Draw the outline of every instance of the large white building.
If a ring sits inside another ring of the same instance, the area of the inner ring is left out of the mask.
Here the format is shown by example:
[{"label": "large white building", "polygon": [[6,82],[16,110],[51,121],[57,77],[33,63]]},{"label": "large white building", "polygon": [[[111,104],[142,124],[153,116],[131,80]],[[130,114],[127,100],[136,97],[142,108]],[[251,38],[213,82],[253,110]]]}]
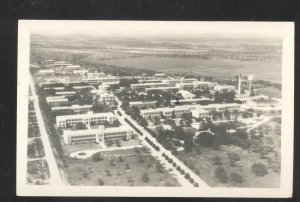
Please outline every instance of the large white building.
[{"label": "large white building", "polygon": [[195,90],[199,89],[208,88],[212,86],[212,83],[210,82],[199,81],[195,81],[191,83],[178,83],[174,85],[180,89],[191,89]]},{"label": "large white building", "polygon": [[174,79],[169,79],[163,80],[163,83],[177,84],[184,83],[191,83],[196,82],[199,80],[192,78],[172,78]]},{"label": "large white building", "polygon": [[141,110],[140,112],[142,117],[146,119],[150,118],[154,118],[156,117],[161,118],[161,115],[163,115],[167,117],[167,118],[171,118],[173,114],[177,117],[179,117],[183,115],[185,113],[189,113],[189,109],[187,107],[183,106],[179,107],[171,108],[168,108],[168,107],[152,109]]},{"label": "large white building", "polygon": [[115,99],[114,95],[111,93],[103,93],[101,94],[100,95],[99,100],[104,103],[108,104],[113,102]]},{"label": "large white building", "polygon": [[75,113],[87,113],[92,107],[92,105],[72,105],[70,106],[63,106],[53,107],[50,109],[54,111],[63,110],[71,110]]},{"label": "large white building", "polygon": [[184,99],[192,99],[196,96],[194,94],[188,91],[184,90],[181,90],[177,92],[177,94],[181,94]]},{"label": "large white building", "polygon": [[68,115],[60,116],[56,116],[56,123],[58,127],[66,128],[68,125],[73,126],[77,124],[78,123],[89,124],[92,122],[96,124],[105,123],[103,122],[107,121],[110,123],[114,123],[112,122],[116,120],[116,118],[114,114],[110,112],[106,113],[97,113],[89,112],[85,114]]},{"label": "large white building", "polygon": [[67,105],[69,101],[68,100],[68,99],[64,97],[66,96],[53,96],[51,97],[46,97],[46,100],[49,106],[51,107],[55,107],[60,106]]},{"label": "large white building", "polygon": [[211,101],[211,100],[210,98],[202,97],[200,98],[195,98],[187,99],[171,100],[171,105],[180,104],[188,104],[188,103],[190,104],[202,101]]},{"label": "large white building", "polygon": [[38,71],[38,74],[45,75],[53,75],[54,73],[54,69],[42,69]]},{"label": "large white building", "polygon": [[113,76],[112,76],[106,75],[108,76],[96,77],[92,77],[84,78],[83,81],[88,83],[91,84],[95,84],[104,83],[108,85],[108,84],[110,85],[115,84],[119,84],[119,79],[117,77]]},{"label": "large white building", "polygon": [[158,82],[160,83],[145,83],[131,84],[130,87],[135,90],[140,89],[152,88],[165,87],[174,87],[168,83],[164,83]]},{"label": "large white building", "polygon": [[129,102],[129,106],[132,107],[134,106],[140,108],[149,108],[153,107],[154,109],[156,101],[137,101],[135,102]]},{"label": "large white building", "polygon": [[166,91],[164,92],[171,91],[176,91],[180,89],[177,87],[152,87],[150,88],[146,88],[145,90],[146,92],[155,90],[158,91]]},{"label": "large white building", "polygon": [[60,92],[55,92],[56,95],[61,96],[71,96],[76,94],[76,92],[74,91],[58,91]]},{"label": "large white building", "polygon": [[209,116],[209,112],[206,110],[200,108],[196,108],[196,109],[191,110],[192,116],[196,118],[204,118]]},{"label": "large white building", "polygon": [[89,70],[81,69],[75,69],[74,71],[73,69],[73,74],[76,75],[85,75],[88,71]]},{"label": "large white building", "polygon": [[103,126],[98,126],[100,127],[94,129],[80,130],[64,130],[63,133],[63,137],[66,145],[74,144],[91,143],[97,143],[112,140],[112,141],[125,139],[127,140],[131,138],[133,133],[133,132],[130,128],[125,126],[106,128]]},{"label": "large white building", "polygon": [[177,118],[183,115],[181,114],[193,112],[194,109],[194,116],[197,117],[201,117],[208,116],[210,112],[215,111],[219,112],[223,112],[227,110],[232,111],[239,110],[241,106],[240,104],[232,103],[224,104],[217,104],[201,105],[197,104],[195,105],[191,105],[175,106],[174,108],[170,108],[168,107],[152,109],[140,110],[141,116],[146,119],[150,118],[154,118],[156,117],[161,118],[161,115],[163,115],[170,119],[174,112],[174,114]]}]

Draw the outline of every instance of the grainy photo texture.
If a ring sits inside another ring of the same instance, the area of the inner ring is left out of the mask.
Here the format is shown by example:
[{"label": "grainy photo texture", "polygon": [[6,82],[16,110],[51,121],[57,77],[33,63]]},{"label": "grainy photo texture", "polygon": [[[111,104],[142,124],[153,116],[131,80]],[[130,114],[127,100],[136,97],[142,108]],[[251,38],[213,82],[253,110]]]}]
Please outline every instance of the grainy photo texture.
[{"label": "grainy photo texture", "polygon": [[196,22],[70,21],[21,21],[19,25],[18,108],[18,164],[18,195],[115,196],[202,196],[289,197],[292,192],[293,102],[292,90],[286,90],[293,88],[293,23],[251,22]]}]

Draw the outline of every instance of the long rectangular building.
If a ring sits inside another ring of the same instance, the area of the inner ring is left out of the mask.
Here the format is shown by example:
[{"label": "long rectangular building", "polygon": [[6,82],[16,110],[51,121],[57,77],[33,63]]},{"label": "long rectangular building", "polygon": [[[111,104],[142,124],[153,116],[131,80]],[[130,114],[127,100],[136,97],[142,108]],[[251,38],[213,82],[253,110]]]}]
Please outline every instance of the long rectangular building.
[{"label": "long rectangular building", "polygon": [[56,116],[56,123],[58,127],[64,128],[68,126],[73,126],[77,124],[78,123],[89,124],[92,122],[96,124],[105,123],[103,122],[107,121],[110,123],[114,123],[112,122],[116,120],[116,118],[114,114],[110,112],[106,113],[97,113],[89,112],[86,114],[67,115],[61,116]]},{"label": "long rectangular building", "polygon": [[87,113],[92,107],[92,105],[72,105],[70,106],[65,106],[53,107],[50,109],[54,111],[63,110],[71,110],[75,113]]},{"label": "long rectangular building", "polygon": [[118,78],[114,76],[110,76],[106,75],[108,76],[98,77],[92,77],[84,78],[83,81],[88,83],[91,84],[97,84],[101,83],[112,84],[119,84],[119,78]]},{"label": "long rectangular building", "polygon": [[166,87],[173,87],[175,86],[168,83],[139,83],[137,84],[131,84],[130,87],[135,90],[140,89],[151,88]]},{"label": "long rectangular building", "polygon": [[67,102],[69,102],[67,98],[64,97],[66,96],[53,96],[51,97],[46,97],[46,100],[49,106],[51,107],[55,107],[65,105],[69,103]]},{"label": "long rectangular building", "polygon": [[125,126],[106,128],[103,126],[98,126],[100,127],[96,129],[78,130],[64,130],[63,133],[63,137],[66,145],[74,144],[91,143],[97,143],[106,141],[110,141],[126,139],[127,140],[131,138],[133,133],[133,132],[129,127]]},{"label": "long rectangular building", "polygon": [[[154,118],[156,117],[161,118],[161,115],[163,115],[167,117],[167,118],[171,118],[173,114],[177,117],[179,117],[183,115],[181,114],[188,113],[195,111],[194,112],[195,117],[202,117],[207,115],[208,116],[210,112],[215,111],[219,112],[223,112],[227,110],[230,111],[239,110],[241,106],[240,104],[233,103],[229,103],[227,104],[219,104],[199,105],[200,104],[193,105],[175,106],[174,108],[170,108],[168,107],[152,109],[140,110],[141,116],[146,119],[150,118]],[[195,114],[199,113],[196,116]]]},{"label": "long rectangular building", "polygon": [[208,88],[213,85],[212,84],[211,82],[197,81],[195,81],[191,83],[179,83],[174,85],[180,89],[191,89],[195,90],[199,89]]},{"label": "long rectangular building", "polygon": [[155,107],[155,103],[158,101],[142,101],[144,102],[140,101],[135,101],[137,102],[129,102],[130,107],[134,107],[133,106],[140,108],[144,108],[144,107],[146,108]]},{"label": "long rectangular building", "polygon": [[210,98],[202,97],[203,98],[199,98],[183,99],[175,100],[171,100],[171,105],[180,104],[185,104],[190,103],[190,104],[202,101],[211,101],[211,100]]}]

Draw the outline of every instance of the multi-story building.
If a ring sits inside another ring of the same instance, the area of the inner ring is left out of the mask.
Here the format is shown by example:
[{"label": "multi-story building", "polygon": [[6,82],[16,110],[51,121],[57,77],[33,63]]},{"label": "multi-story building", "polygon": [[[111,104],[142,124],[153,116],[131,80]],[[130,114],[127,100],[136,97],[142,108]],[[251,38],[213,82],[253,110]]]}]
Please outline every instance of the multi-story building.
[{"label": "multi-story building", "polygon": [[119,78],[115,77],[116,76],[112,76],[106,75],[108,76],[98,77],[92,77],[84,78],[83,81],[88,83],[91,84],[96,84],[103,83],[112,85],[113,84],[119,84]]},{"label": "multi-story building", "polygon": [[90,124],[91,122],[97,124],[103,123],[106,121],[110,123],[114,123],[112,122],[116,120],[116,118],[114,114],[110,112],[106,113],[94,113],[90,111],[91,112],[89,112],[85,114],[67,115],[61,116],[56,116],[56,123],[58,127],[66,128],[68,125],[73,126],[77,124],[77,123]]},{"label": "multi-story building", "polygon": [[163,115],[170,119],[173,114],[177,117],[183,116],[181,114],[193,112],[192,111],[194,110],[194,114],[197,118],[198,117],[209,115],[209,113],[213,111],[222,112],[227,111],[225,110],[232,111],[239,110],[241,106],[241,105],[234,103],[229,103],[227,104],[219,104],[199,105],[200,104],[192,105],[176,106],[173,108],[168,108],[168,107],[152,109],[140,110],[141,115],[142,115],[145,119],[158,117],[159,118]]},{"label": "multi-story building", "polygon": [[104,94],[100,94],[100,96],[99,100],[104,103],[109,104],[107,103],[112,103],[115,99],[114,95],[111,93],[102,93]]},{"label": "multi-story building", "polygon": [[169,91],[176,91],[180,89],[177,87],[152,87],[150,88],[145,88],[145,90],[146,92],[155,90],[158,91],[166,91],[164,92]]},{"label": "multi-story building", "polygon": [[38,74],[45,75],[50,75],[54,74],[54,69],[41,69],[43,70],[39,70],[38,73]]},{"label": "multi-story building", "polygon": [[175,87],[168,83],[139,83],[137,84],[131,84],[130,87],[135,90],[149,88],[167,87]]},{"label": "multi-story building", "polygon": [[163,83],[177,84],[184,83],[192,83],[198,81],[197,79],[191,78],[186,79],[184,78],[173,78],[175,79],[171,79],[163,80]]},{"label": "multi-story building", "polygon": [[180,89],[191,89],[195,90],[200,89],[208,88],[212,86],[212,83],[210,82],[199,81],[195,81],[191,83],[179,83],[174,85]]},{"label": "multi-story building", "polygon": [[85,75],[88,71],[89,70],[81,69],[75,69],[77,70],[73,70],[73,74],[76,75]]},{"label": "multi-story building", "polygon": [[188,104],[188,103],[190,104],[202,101],[211,101],[211,99],[209,98],[203,97],[201,98],[197,98],[185,99],[171,100],[171,105],[182,104]]},{"label": "multi-story building", "polygon": [[195,95],[192,93],[188,91],[184,90],[181,90],[177,92],[177,94],[181,94],[181,96],[185,99],[194,99]]},{"label": "multi-story building", "polygon": [[98,126],[100,127],[95,129],[81,130],[64,130],[63,133],[63,137],[66,145],[74,144],[91,143],[96,143],[113,140],[111,141],[118,140],[127,139],[127,140],[131,138],[133,134],[133,131],[128,127],[124,126],[108,128],[104,128],[104,126]]},{"label": "multi-story building", "polygon": [[92,105],[72,105],[70,106],[65,106],[53,107],[50,109],[54,111],[63,110],[71,110],[75,113],[87,113],[92,107]]},{"label": "multi-story building", "polygon": [[204,118],[209,116],[209,112],[208,111],[203,109],[197,108],[198,109],[191,110],[192,116],[195,118]]},{"label": "multi-story building", "polygon": [[149,108],[153,107],[154,109],[156,101],[138,101],[136,102],[129,102],[130,107],[134,107],[133,106],[140,108]]},{"label": "multi-story building", "polygon": [[60,106],[67,105],[69,101],[68,100],[68,99],[64,97],[66,96],[54,96],[52,97],[46,97],[46,100],[49,106],[51,107],[55,107]]},{"label": "multi-story building", "polygon": [[165,77],[167,75],[164,73],[155,73],[155,75],[153,76],[158,77]]},{"label": "multi-story building", "polygon": [[140,112],[144,119],[159,117],[157,118],[160,118],[162,114],[163,115],[167,117],[167,118],[171,118],[173,114],[177,117],[179,117],[183,115],[181,114],[188,113],[189,113],[189,109],[187,107],[183,106],[180,107],[170,108],[167,107],[163,108],[150,109],[142,110]]},{"label": "multi-story building", "polygon": [[76,94],[76,92],[74,91],[58,91],[60,92],[55,92],[56,95],[61,96],[72,96]]}]

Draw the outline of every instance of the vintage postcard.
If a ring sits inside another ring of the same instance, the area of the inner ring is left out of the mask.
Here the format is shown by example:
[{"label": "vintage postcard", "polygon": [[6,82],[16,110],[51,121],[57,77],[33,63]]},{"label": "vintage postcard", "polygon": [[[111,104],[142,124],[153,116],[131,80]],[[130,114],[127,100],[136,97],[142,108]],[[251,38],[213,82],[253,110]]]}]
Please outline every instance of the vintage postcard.
[{"label": "vintage postcard", "polygon": [[240,22],[110,21],[20,20],[19,24],[18,43],[17,167],[17,196],[95,196],[178,197],[291,197],[293,177],[294,79],[294,24],[290,22]]}]

